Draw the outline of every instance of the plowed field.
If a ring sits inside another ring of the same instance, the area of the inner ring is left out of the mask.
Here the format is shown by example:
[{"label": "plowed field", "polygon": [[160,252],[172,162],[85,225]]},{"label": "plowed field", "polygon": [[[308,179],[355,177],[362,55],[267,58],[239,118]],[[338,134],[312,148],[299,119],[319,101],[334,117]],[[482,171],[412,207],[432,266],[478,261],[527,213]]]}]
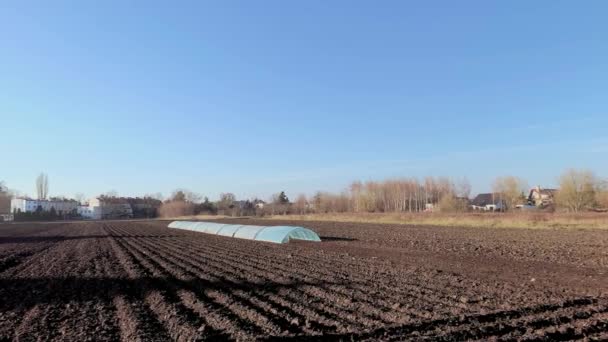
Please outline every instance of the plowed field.
[{"label": "plowed field", "polygon": [[131,341],[200,340],[441,340],[536,339],[559,340],[583,339],[596,340],[608,339],[608,231],[525,230],[412,227],[388,225],[240,220],[249,224],[282,224],[303,225],[317,231],[324,241],[320,243],[299,242],[280,245],[220,237],[166,228],[167,222],[95,222],[0,225],[0,340],[113,340]]}]

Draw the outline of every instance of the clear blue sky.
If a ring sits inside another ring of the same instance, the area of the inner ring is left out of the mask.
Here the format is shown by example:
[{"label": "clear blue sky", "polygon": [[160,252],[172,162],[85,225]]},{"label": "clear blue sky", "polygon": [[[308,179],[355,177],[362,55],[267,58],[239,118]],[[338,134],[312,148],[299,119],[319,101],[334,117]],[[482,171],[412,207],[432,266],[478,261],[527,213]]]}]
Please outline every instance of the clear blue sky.
[{"label": "clear blue sky", "polygon": [[519,175],[531,184],[554,185],[559,174],[567,167],[589,168],[604,176],[608,174],[608,1],[268,1],[38,1],[13,1],[0,3],[0,123],[2,147],[0,178],[11,188],[33,195],[36,174],[43,171],[49,174],[51,195],[72,195],[78,191],[90,196],[115,189],[120,195],[167,194],[179,186],[216,198],[221,191],[234,192],[238,197],[267,196],[282,189],[292,196],[321,189],[339,192],[352,180],[431,175],[470,178],[474,192],[488,190],[494,176]]}]

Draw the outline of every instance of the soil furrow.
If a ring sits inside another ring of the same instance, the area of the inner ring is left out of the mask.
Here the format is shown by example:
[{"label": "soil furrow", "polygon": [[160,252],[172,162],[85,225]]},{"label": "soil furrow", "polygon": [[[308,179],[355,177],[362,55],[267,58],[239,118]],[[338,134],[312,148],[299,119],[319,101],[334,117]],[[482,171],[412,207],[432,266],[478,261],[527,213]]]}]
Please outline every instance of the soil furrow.
[{"label": "soil furrow", "polygon": [[115,239],[111,240],[112,245],[130,279],[139,279],[138,285],[144,302],[147,306],[157,317],[158,321],[162,322],[165,329],[171,339],[183,341],[190,340],[198,340],[203,338],[203,332],[206,325],[198,315],[182,304],[177,295],[163,277],[154,272],[152,267],[143,262],[131,251]]},{"label": "soil furrow", "polygon": [[[338,306],[337,311],[326,306],[317,305],[317,302],[324,297],[330,297],[322,292],[318,286],[321,286],[328,281],[325,279],[318,279],[319,283],[314,285],[308,285],[300,279],[293,277],[288,278],[272,273],[268,273],[271,275],[263,275],[268,272],[261,272],[259,267],[243,268],[244,262],[238,268],[232,264],[206,255],[203,259],[197,258],[191,259],[199,259],[197,263],[189,260],[188,255],[181,253],[178,246],[169,247],[169,245],[154,241],[158,244],[168,248],[171,252],[180,262],[185,263],[197,269],[203,274],[207,273],[214,274],[218,277],[217,274],[226,274],[220,279],[229,281],[237,285],[241,281],[268,282],[275,281],[287,283],[296,283],[301,284],[297,287],[293,287],[284,294],[289,297],[288,302],[303,302],[313,306],[320,310],[317,314],[333,319],[346,319],[355,325],[366,324],[345,316],[349,315],[354,316],[354,310]],[[267,300],[271,300],[273,305],[279,306],[278,310],[285,310],[285,305],[276,302],[276,296],[270,296],[266,293],[257,294],[257,292],[252,295],[260,295],[266,297]],[[258,274],[253,278],[245,278],[241,274],[254,274]],[[367,317],[372,315],[366,314],[357,316]],[[372,308],[364,308],[368,310],[376,310]],[[335,301],[330,302],[330,304],[335,305]],[[300,320],[297,316],[295,319]],[[326,326],[325,329],[331,328]]]},{"label": "soil furrow", "polygon": [[[384,298],[393,298],[392,303],[386,302],[384,304],[389,306],[397,304],[400,297],[407,297],[409,301],[424,298],[424,302],[436,301],[440,304],[462,312],[463,307],[459,306],[457,302],[433,298],[419,288],[413,287],[406,284],[400,283],[400,286],[408,288],[409,292],[385,287],[376,292],[378,298],[369,299],[369,290],[374,287],[383,286],[377,282],[371,282],[370,279],[365,279],[354,277],[354,279],[345,278],[345,282],[350,282],[352,291],[349,293],[342,288],[330,285],[325,287],[349,297],[355,297],[357,301],[366,303],[377,306],[378,301],[382,302]],[[335,277],[337,273],[325,272],[318,270],[323,269],[325,262],[319,264],[301,263],[296,255],[293,259],[297,260],[298,264],[286,266],[281,259],[274,259],[273,268],[279,269],[292,277],[299,275],[306,277],[314,276],[317,278]],[[209,250],[217,249],[219,254],[224,258],[232,257],[238,260],[242,260],[242,263],[247,263],[248,256],[244,253],[237,253],[230,249],[219,246],[209,246],[205,245],[205,249],[199,249],[192,243],[187,243],[188,249],[200,252],[202,256],[209,257]],[[264,263],[251,266],[257,268]],[[359,285],[362,281],[365,284]]]},{"label": "soil furrow", "polygon": [[[277,277],[282,277],[281,273],[278,276],[275,272],[278,270],[288,275],[291,280],[302,280],[306,281],[310,279],[314,281],[320,279],[326,280],[326,277],[314,276],[319,273],[316,270],[307,268],[310,265],[291,265],[290,269],[282,267],[281,260],[273,260],[272,268],[261,266],[266,264],[249,261],[243,254],[236,258],[231,256],[229,252],[225,252],[225,254],[217,254],[215,261],[222,262],[222,259],[234,262],[231,267],[239,267],[248,266],[250,269],[240,271],[250,271],[255,268],[256,273],[265,273]],[[332,296],[344,296],[343,299],[352,298],[356,298],[357,302],[362,303],[371,304],[367,307],[358,309],[368,310],[374,313],[375,309],[371,305],[377,306],[378,302],[368,298],[366,293],[351,289],[347,289],[334,285],[319,285],[323,290],[330,291]],[[186,249],[200,252],[200,256],[193,256],[193,258],[201,258],[206,261],[213,257],[216,253],[209,253],[209,250],[201,250],[190,246]],[[378,317],[370,317],[370,318],[385,322],[391,318],[383,317],[382,313],[375,312]],[[352,284],[352,288],[357,286],[352,280],[344,280],[344,284]],[[174,246],[184,249],[184,246],[180,246],[174,244]],[[348,308],[341,307],[342,310],[348,310]],[[394,302],[388,305],[394,305]],[[338,300],[335,304],[340,303]],[[385,298],[387,294],[383,294]],[[410,293],[407,297],[411,297]]]},{"label": "soil furrow", "polygon": [[[166,259],[160,259],[161,257],[150,250],[142,250],[140,245],[132,244],[129,242],[125,241],[126,244],[130,244],[130,247],[136,250],[140,256],[157,265],[160,272],[165,276],[174,278],[176,282],[182,280],[181,284],[187,289],[197,294],[197,296],[205,296],[202,301],[208,305],[212,302],[231,311],[231,316],[237,315],[242,324],[247,325],[247,330],[251,330],[255,331],[259,334],[263,334],[264,330],[255,325],[258,320],[266,321],[258,311],[248,308],[243,300],[214,289],[209,287],[217,288],[217,284],[208,281],[206,282],[192,276],[188,277],[185,270],[178,265],[172,263],[168,264]],[[280,327],[275,326],[275,328],[280,330]]]},{"label": "soil furrow", "polygon": [[[110,340],[114,341],[273,340],[315,341],[376,340],[604,340],[608,338],[608,273],[603,266],[608,248],[608,232],[576,231],[475,230],[404,227],[384,225],[312,223],[324,241],[320,243],[269,244],[166,228],[167,222],[137,222],[114,221],[0,225],[0,340]],[[249,224],[267,222],[255,220],[233,220]]]},{"label": "soil furrow", "polygon": [[[167,272],[155,266],[153,262],[139,252],[126,246],[124,241],[119,239],[112,240],[131,258],[130,269],[136,269],[138,273],[162,279],[158,282],[163,292],[156,290],[150,290],[146,296],[146,301],[161,320],[169,320],[165,325],[173,338],[179,337],[181,333],[177,329],[180,325],[179,318],[170,312],[178,312],[180,316],[187,317],[196,322],[194,326],[187,322],[181,323],[189,328],[189,333],[194,338],[204,338],[211,335],[215,338],[219,339],[228,337],[221,330],[223,318],[221,315],[227,316],[231,322],[235,322],[244,327],[230,329],[232,337],[236,339],[241,339],[247,336],[247,331],[257,329],[257,327],[253,328],[246,322],[235,316],[224,307],[215,303],[209,297],[200,304],[198,297],[190,293],[174,282],[174,278],[168,276]],[[198,309],[208,307],[213,308],[207,311],[210,315],[206,317],[206,321],[199,315],[200,311],[193,310],[192,305]],[[196,298],[196,302],[186,304],[181,300],[185,298]],[[163,294],[167,297],[168,303],[163,303]]]}]

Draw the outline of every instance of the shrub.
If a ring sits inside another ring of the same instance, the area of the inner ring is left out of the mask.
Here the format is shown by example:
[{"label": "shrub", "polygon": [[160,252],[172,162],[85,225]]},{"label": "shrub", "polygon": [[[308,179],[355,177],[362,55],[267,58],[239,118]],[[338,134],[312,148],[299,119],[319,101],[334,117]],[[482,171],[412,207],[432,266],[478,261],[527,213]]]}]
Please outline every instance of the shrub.
[{"label": "shrub", "polygon": [[461,212],[465,210],[465,205],[462,201],[450,194],[445,194],[447,195],[442,196],[438,204],[440,213],[441,212]]},{"label": "shrub", "polygon": [[161,204],[163,205],[160,208],[160,216],[165,218],[185,216],[192,215],[194,214],[194,204],[182,201],[172,201]]}]

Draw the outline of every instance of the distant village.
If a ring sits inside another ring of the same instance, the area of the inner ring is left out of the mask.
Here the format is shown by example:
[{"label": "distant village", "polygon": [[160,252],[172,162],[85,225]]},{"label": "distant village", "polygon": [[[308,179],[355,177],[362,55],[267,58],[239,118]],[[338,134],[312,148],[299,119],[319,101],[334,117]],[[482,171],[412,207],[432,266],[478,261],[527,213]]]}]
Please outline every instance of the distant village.
[{"label": "distant village", "polygon": [[[532,210],[553,208],[555,197],[557,193],[558,189],[547,189],[537,186],[532,188],[527,195],[522,194],[520,203],[515,205],[515,209],[524,210]],[[482,193],[477,195],[474,199],[469,201],[469,205],[472,210],[485,211],[504,211],[508,209],[505,201],[500,194],[492,193]]]},{"label": "distant village", "polygon": [[[101,195],[90,199],[82,203],[74,199],[57,198],[43,199],[35,199],[28,197],[18,197],[12,198],[0,196],[0,221],[23,221],[40,219],[81,220],[98,220],[144,218],[154,218],[160,216],[160,210],[164,203],[160,199],[149,197],[137,198]],[[272,214],[277,214],[295,211],[281,209],[271,205],[267,206],[265,201],[257,199],[251,201],[231,199],[229,204],[222,208],[221,202],[209,203],[205,214],[218,214],[218,207],[223,215],[244,214],[254,215],[265,208],[272,208]],[[531,189],[526,197],[522,195],[522,203],[516,205],[515,210],[534,210],[552,207],[558,189],[545,189],[538,186]],[[497,193],[481,193],[472,199],[460,198],[470,210],[491,212],[507,210],[506,201]],[[316,212],[314,202],[306,202],[305,212]],[[430,212],[438,209],[437,204],[427,203],[424,211]],[[295,206],[288,199],[282,205]],[[189,214],[194,214],[196,210],[192,210]]]},{"label": "distant village", "polygon": [[597,177],[590,171],[567,170],[560,179],[560,189],[536,186],[526,190],[526,182],[520,178],[508,176],[495,179],[492,193],[481,193],[470,199],[470,185],[466,179],[456,182],[444,177],[436,178],[428,177],[422,182],[415,178],[396,179],[381,181],[353,182],[347,190],[337,193],[319,191],[311,196],[301,194],[291,201],[283,191],[275,194],[266,202],[257,198],[239,201],[233,193],[222,193],[217,202],[184,189],[174,191],[167,199],[160,195],[137,197],[119,197],[114,191],[84,201],[80,195],[78,200],[48,196],[48,177],[42,173],[36,180],[37,198],[18,195],[11,191],[0,180],[0,221],[85,220],[126,219],[137,218],[176,217],[195,215],[255,216],[297,214],[349,213],[458,212],[556,211],[577,212],[585,211],[608,212],[608,181]]},{"label": "distant village", "polygon": [[48,199],[34,199],[26,197],[19,197],[10,199],[10,212],[6,214],[6,208],[4,208],[5,214],[5,220],[14,220],[16,216],[22,220],[33,219],[37,215],[42,217],[62,219],[80,219],[91,220],[132,218],[136,217],[143,218],[157,217],[157,211],[161,204],[160,200],[149,198],[132,198],[110,197],[102,196],[90,199],[84,203],[71,199],[56,198]]}]

